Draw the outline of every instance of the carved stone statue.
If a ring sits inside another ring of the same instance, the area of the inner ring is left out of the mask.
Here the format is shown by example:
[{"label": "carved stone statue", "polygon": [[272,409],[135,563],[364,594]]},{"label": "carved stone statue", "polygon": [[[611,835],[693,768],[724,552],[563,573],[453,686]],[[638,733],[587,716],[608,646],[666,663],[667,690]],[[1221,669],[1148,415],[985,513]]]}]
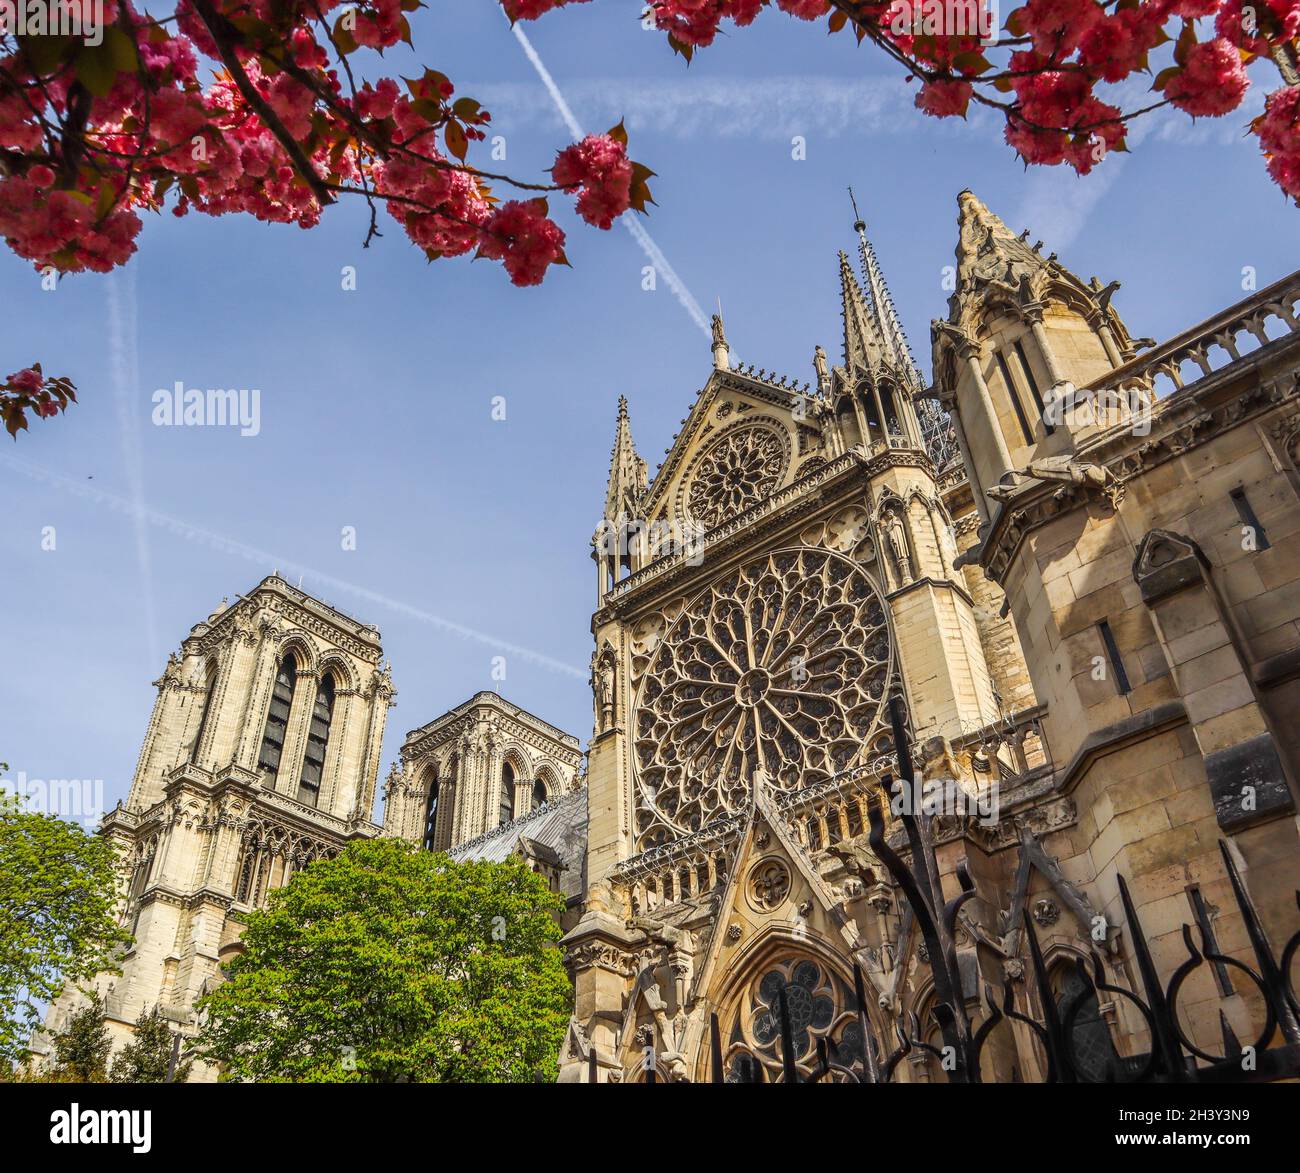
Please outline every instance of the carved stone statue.
[{"label": "carved stone statue", "polygon": [[712,344],[714,347],[721,346],[727,346],[722,319],[719,314],[714,314],[711,319],[712,337]]},{"label": "carved stone statue", "polygon": [[909,584],[913,578],[913,571],[906,533],[901,517],[895,512],[891,512],[887,523],[886,532],[890,551],[898,577],[900,586]]},{"label": "carved stone statue", "polygon": [[828,388],[830,381],[829,368],[826,353],[820,344],[815,347],[813,364],[815,370],[818,388],[823,389]]},{"label": "carved stone statue", "polygon": [[615,670],[611,657],[601,656],[595,666],[593,677],[596,692],[599,726],[601,733],[607,730],[613,725],[615,692]]}]

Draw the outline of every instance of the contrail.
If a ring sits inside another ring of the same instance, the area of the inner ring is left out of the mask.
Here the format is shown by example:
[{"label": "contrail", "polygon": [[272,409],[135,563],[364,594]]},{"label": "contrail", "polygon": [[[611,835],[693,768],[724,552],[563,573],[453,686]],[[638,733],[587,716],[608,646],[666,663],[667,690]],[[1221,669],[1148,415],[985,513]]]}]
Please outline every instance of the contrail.
[{"label": "contrail", "polygon": [[[711,337],[711,327],[702,309],[641,223],[630,212],[620,217],[619,221],[627,230],[651,262],[657,272],[662,275],[679,303],[705,335]],[[550,96],[574,140],[578,141],[585,137],[585,133],[557,85],[519,24],[511,25],[513,33]]]},{"label": "contrail", "polygon": [[436,615],[381,593],[238,541],[113,493],[91,487],[43,467],[0,452],[0,463],[30,478],[59,488],[73,495],[132,517],[139,527],[147,523],[167,530],[188,541],[198,542],[224,553],[232,554],[261,565],[264,569],[273,567],[312,579],[333,591],[342,592],[466,639],[475,641],[550,670],[585,681],[589,677],[586,670],[533,650]]},{"label": "contrail", "polygon": [[[122,459],[132,501],[138,506],[143,506],[144,494],[143,463],[133,396],[139,388],[135,269],[129,266],[125,271],[110,276],[106,283],[108,308],[111,372]],[[160,656],[153,586],[152,564],[148,530],[138,510],[133,518],[136,558],[141,580],[141,600],[144,610],[151,664],[157,664]]]}]

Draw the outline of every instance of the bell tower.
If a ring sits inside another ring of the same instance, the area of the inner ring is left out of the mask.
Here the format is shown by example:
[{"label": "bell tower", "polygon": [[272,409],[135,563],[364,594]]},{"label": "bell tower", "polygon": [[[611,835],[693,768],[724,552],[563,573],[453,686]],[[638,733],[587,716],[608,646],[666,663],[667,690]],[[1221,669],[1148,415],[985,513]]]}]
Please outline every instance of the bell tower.
[{"label": "bell tower", "polygon": [[[127,802],[106,815],[101,830],[119,849],[123,921],[136,940],[121,962],[122,974],[97,978],[115,1047],[129,1040],[140,1012],[156,1007],[184,1033],[193,1029],[195,1003],[219,977],[220,964],[237,949],[244,916],[311,861],[334,855],[351,840],[381,833],[372,816],[384,727],[395,693],[376,627],[361,623],[271,574],[233,604],[223,603],[193,629],[166,663]],[[52,1005],[46,1029],[57,1030],[80,1002],[80,993],[70,988]],[[194,1078],[215,1078],[215,1072],[199,1069]]]}]

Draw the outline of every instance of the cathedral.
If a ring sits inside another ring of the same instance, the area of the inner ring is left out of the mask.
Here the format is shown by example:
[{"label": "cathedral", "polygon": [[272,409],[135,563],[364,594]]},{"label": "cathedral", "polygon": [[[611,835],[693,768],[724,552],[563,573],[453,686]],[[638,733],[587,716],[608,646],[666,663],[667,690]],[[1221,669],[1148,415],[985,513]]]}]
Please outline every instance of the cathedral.
[{"label": "cathedral", "polygon": [[[945,315],[932,323],[931,380],[921,374],[860,219],[855,254],[837,258],[843,322],[831,348],[814,345],[808,382],[732,362],[722,320],[714,318],[711,369],[654,475],[633,444],[630,404],[620,398],[603,513],[594,535],[593,726],[588,744],[487,691],[408,734],[383,786],[383,825],[372,821],[385,723],[395,692],[377,633],[273,575],[196,626],[165,667],[129,798],[102,825],[121,854],[124,913],[137,938],[118,978],[101,980],[116,1038],[153,1004],[189,1033],[194,1005],[238,946],[242,919],[297,870],[363,836],[394,835],[459,858],[522,858],[565,898],[563,945],[576,996],[560,1060],[561,1082],[687,1081],[810,1073],[829,1048],[846,1080],[871,1044],[888,1050],[900,1028],[914,1036],[894,1082],[943,1082],[936,973],[910,906],[867,839],[900,770],[890,711],[903,711],[915,771],[943,797],[926,824],[944,898],[973,886],[953,924],[960,997],[973,1024],[988,1015],[990,990],[1035,1019],[1049,1010],[1027,972],[1028,934],[1069,1014],[1077,1069],[1096,1076],[1153,1052],[1152,1026],[1128,997],[1149,957],[1164,981],[1187,959],[1184,924],[1228,961],[1198,969],[1180,990],[1179,1019],[1186,1043],[1217,1054],[1225,1029],[1245,1040],[1258,1035],[1262,1000],[1234,963],[1251,960],[1251,928],[1233,897],[1230,860],[1272,941],[1295,932],[1300,863],[1296,800],[1300,768],[1300,272],[1159,343],[1131,335],[1114,302],[1118,281],[1084,280],[965,191],[958,198],[956,266]],[[1017,1020],[990,1032],[979,1062],[984,1081],[1042,1081],[1047,1060],[1033,1032]],[[76,999],[69,993],[50,1012],[56,1028]],[[1100,979],[1080,992],[1078,959]]]}]

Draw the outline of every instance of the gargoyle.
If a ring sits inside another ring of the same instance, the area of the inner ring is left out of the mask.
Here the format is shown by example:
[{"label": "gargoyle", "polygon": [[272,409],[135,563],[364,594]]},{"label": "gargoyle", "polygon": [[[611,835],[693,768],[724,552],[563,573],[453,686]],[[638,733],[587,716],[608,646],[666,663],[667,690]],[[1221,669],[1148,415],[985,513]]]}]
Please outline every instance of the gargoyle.
[{"label": "gargoyle", "polygon": [[1109,469],[1097,464],[1078,462],[1069,455],[1058,455],[1031,462],[1023,471],[1012,471],[1004,473],[1000,483],[987,489],[985,494],[995,501],[1005,502],[1018,493],[1026,480],[1053,481],[1099,490],[1106,490],[1114,484],[1115,478]]}]

